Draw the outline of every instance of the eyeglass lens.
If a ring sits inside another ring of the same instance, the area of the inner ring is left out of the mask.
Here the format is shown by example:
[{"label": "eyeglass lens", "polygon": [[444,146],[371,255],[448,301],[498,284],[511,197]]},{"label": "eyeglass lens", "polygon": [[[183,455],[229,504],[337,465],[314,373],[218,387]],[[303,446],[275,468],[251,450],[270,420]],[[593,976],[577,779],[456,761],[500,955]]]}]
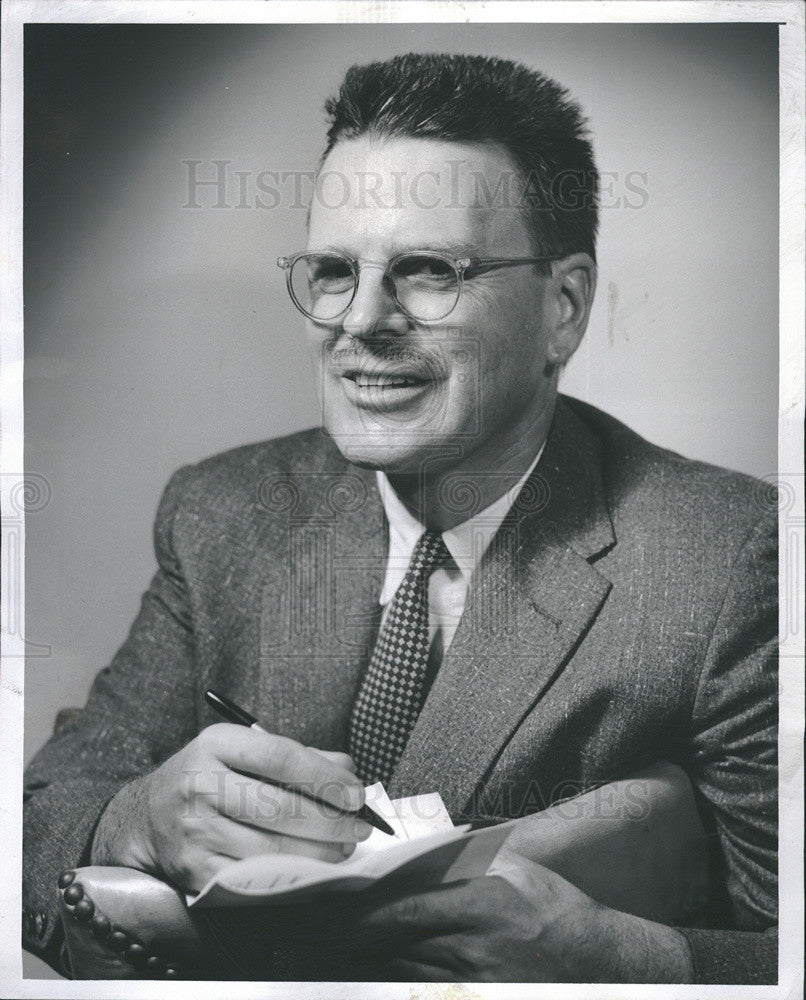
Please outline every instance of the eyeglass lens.
[{"label": "eyeglass lens", "polygon": [[[450,261],[438,255],[426,253],[410,253],[397,258],[388,271],[388,279],[397,302],[412,318],[428,321],[435,321],[448,315],[459,300],[460,278],[456,269]],[[337,254],[305,254],[295,261],[290,272],[290,285],[293,298],[300,309],[314,319],[328,321],[336,318],[348,309],[354,295],[356,286],[356,272],[350,260]]]}]

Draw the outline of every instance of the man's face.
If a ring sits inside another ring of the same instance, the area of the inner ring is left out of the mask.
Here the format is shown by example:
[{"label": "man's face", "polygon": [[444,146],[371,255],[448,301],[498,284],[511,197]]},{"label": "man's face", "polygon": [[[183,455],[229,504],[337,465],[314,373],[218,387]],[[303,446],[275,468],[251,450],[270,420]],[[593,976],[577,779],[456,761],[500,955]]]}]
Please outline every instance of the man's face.
[{"label": "man's face", "polygon": [[[311,206],[308,252],[339,251],[360,262],[360,283],[349,311],[328,325],[308,321],[308,332],[318,357],[324,424],[345,456],[353,462],[397,473],[444,470],[470,463],[476,468],[505,468],[508,457],[518,454],[553,402],[555,384],[546,372],[546,332],[552,315],[542,279],[531,264],[492,270],[466,278],[458,303],[447,318],[429,323],[413,320],[400,310],[382,276],[391,257],[406,251],[439,250],[453,257],[528,257],[533,255],[512,179],[514,169],[510,158],[499,147],[412,138],[383,139],[368,136],[337,143],[321,168],[322,188]],[[505,174],[513,194],[511,207],[483,194],[494,191]]]}]

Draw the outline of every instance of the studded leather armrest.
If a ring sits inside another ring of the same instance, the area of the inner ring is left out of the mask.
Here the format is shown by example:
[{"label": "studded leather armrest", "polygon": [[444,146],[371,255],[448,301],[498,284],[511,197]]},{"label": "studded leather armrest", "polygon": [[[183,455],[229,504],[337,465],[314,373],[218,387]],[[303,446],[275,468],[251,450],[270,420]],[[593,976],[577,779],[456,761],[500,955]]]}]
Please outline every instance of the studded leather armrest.
[{"label": "studded leather armrest", "polygon": [[181,893],[153,876],[128,868],[91,866],[63,872],[59,880],[60,912],[65,932],[66,955],[62,956],[65,973],[74,979],[203,978],[211,963],[193,915],[187,908]]}]

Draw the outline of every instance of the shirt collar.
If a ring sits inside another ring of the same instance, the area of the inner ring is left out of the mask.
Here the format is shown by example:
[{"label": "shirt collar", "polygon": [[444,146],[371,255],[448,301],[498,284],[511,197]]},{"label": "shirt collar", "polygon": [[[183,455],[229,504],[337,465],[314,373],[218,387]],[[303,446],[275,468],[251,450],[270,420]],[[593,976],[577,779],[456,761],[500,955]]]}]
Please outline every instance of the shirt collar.
[{"label": "shirt collar", "polygon": [[[543,453],[544,445],[518,483],[482,511],[463,522],[445,531],[442,535],[444,542],[465,582],[468,587],[473,573],[502,522]],[[390,601],[401,584],[409,565],[415,546],[425,527],[402,503],[383,471],[376,471],[376,481],[389,525],[389,550],[385,578],[379,599],[380,604],[385,605]]]}]

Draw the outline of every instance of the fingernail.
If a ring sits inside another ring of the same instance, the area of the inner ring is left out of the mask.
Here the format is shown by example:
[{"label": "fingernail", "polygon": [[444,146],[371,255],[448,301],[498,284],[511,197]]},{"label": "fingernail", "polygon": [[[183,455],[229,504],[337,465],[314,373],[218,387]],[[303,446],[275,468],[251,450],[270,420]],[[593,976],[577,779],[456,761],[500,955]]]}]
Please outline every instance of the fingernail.
[{"label": "fingernail", "polygon": [[353,833],[358,840],[366,840],[372,833],[372,827],[368,824],[360,820],[353,823]]}]

